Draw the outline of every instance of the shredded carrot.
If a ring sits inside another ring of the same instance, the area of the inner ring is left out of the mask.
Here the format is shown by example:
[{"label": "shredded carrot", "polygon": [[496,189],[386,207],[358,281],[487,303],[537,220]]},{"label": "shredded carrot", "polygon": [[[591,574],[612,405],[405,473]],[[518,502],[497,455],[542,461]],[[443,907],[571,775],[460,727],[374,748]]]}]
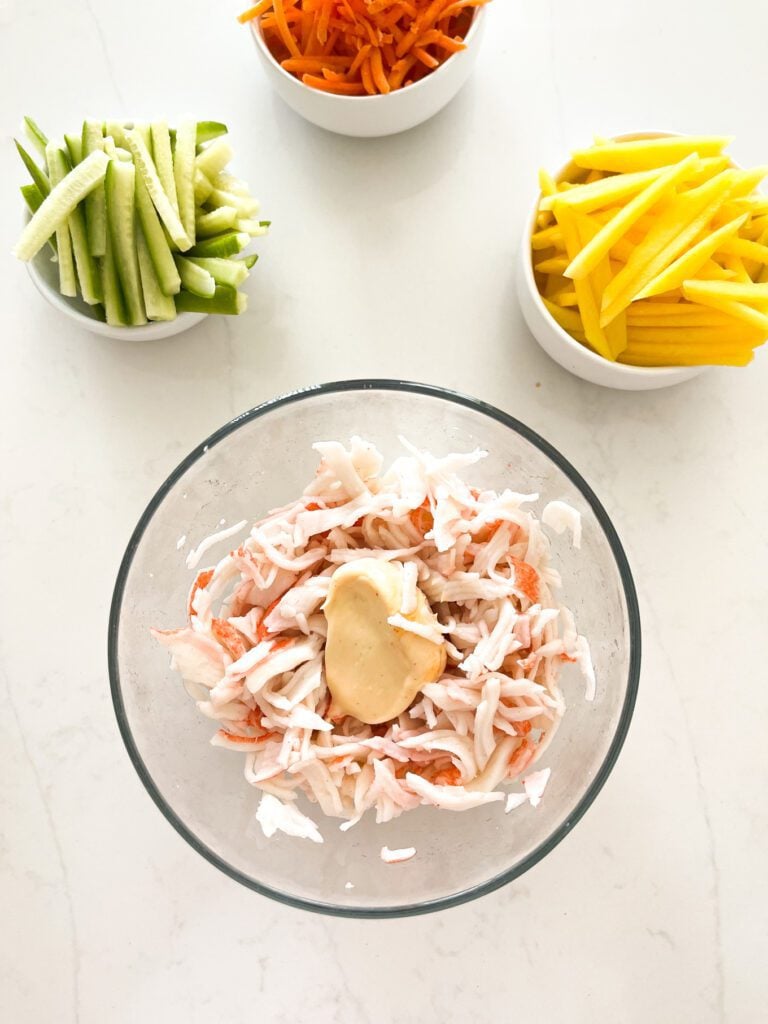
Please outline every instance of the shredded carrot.
[{"label": "shredded carrot", "polygon": [[386,94],[418,81],[465,47],[465,39],[476,10],[490,0],[261,0],[238,17],[242,24],[257,19],[269,50],[282,68],[307,85],[322,91],[351,96]]}]

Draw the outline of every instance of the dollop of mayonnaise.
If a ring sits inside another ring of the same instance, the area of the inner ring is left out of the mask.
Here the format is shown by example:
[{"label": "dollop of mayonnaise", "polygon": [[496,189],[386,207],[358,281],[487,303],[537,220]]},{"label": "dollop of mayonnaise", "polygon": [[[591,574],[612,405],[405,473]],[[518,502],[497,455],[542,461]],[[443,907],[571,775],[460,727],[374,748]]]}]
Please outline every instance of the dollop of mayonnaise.
[{"label": "dollop of mayonnaise", "polygon": [[[388,617],[401,613],[403,593],[403,564],[372,558],[362,558],[342,565],[333,575],[324,608],[328,629],[325,656],[326,680],[332,696],[334,713],[351,715],[368,724],[378,724],[396,717],[409,706],[423,686],[438,679],[444,670],[446,659],[445,646],[388,623]],[[404,617],[421,625],[434,626],[437,621],[424,594],[416,587],[416,609]]]}]

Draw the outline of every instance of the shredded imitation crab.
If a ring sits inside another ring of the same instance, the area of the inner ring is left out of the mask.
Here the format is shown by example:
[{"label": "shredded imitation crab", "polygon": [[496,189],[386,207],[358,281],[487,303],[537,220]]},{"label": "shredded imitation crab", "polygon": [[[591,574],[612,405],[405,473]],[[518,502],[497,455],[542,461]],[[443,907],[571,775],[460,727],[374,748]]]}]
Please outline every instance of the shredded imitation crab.
[{"label": "shredded imitation crab", "polygon": [[[321,459],[315,477],[299,499],[256,522],[246,540],[215,565],[198,572],[189,594],[187,626],[151,632],[169,653],[200,711],[220,724],[212,743],[245,754],[245,779],[264,793],[256,816],[267,836],[278,830],[322,843],[317,825],[294,805],[301,792],[347,830],[371,808],[382,823],[422,804],[459,811],[506,799],[506,810],[540,802],[550,769],[531,771],[552,740],[566,706],[557,682],[563,662],[578,662],[585,677],[587,700],[594,697],[595,681],[587,640],[578,634],[571,611],[552,600],[561,577],[549,563],[550,545],[541,523],[560,533],[568,528],[577,547],[581,530],[579,514],[563,502],[550,502],[539,520],[525,507],[539,498],[536,494],[473,489],[461,475],[487,454],[479,451],[436,458],[401,439],[407,453],[382,472],[382,457],[373,445],[355,437],[347,448],[335,441],[314,444]],[[327,623],[322,610],[333,573],[342,564],[361,557],[388,559],[403,568],[403,604],[396,628],[408,629],[415,587],[421,588],[437,618],[432,641],[445,644],[448,659],[441,678],[424,686],[408,709],[392,721],[371,727],[350,716],[333,717],[323,666]],[[505,793],[497,787],[521,777],[524,792]],[[204,540],[189,562],[210,547]],[[232,535],[232,528],[217,535],[220,540]]]}]

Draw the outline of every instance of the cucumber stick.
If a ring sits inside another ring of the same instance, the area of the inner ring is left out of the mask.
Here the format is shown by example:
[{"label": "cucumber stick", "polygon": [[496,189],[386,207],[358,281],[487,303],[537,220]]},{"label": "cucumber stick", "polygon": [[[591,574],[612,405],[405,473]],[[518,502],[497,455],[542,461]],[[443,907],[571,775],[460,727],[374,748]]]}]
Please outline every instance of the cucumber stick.
[{"label": "cucumber stick", "polygon": [[180,218],[187,236],[193,243],[195,236],[195,191],[194,187],[196,144],[196,122],[189,120],[181,122],[177,131],[173,159],[174,177]]},{"label": "cucumber stick", "polygon": [[206,238],[235,228],[238,220],[238,211],[233,207],[220,207],[211,212],[199,211],[196,216],[196,239]]},{"label": "cucumber stick", "polygon": [[125,307],[130,324],[135,326],[147,323],[139,273],[135,228],[135,168],[133,164],[112,159],[109,163],[106,174],[105,183],[107,218],[107,227],[113,251],[114,261],[125,302]]},{"label": "cucumber stick", "polygon": [[254,266],[258,259],[258,254],[250,254],[242,258],[238,261],[244,263],[247,269],[250,269]]},{"label": "cucumber stick", "polygon": [[68,153],[71,165],[74,166],[81,162],[83,157],[82,142],[82,137],[78,135],[65,134],[64,138]]},{"label": "cucumber stick", "polygon": [[153,122],[150,127],[151,149],[160,182],[167,197],[177,216],[179,212],[173,166],[173,159],[169,129],[166,121]]},{"label": "cucumber stick", "polygon": [[105,254],[101,260],[102,282],[106,320],[110,326],[128,326],[129,323],[115,262],[109,230],[106,235]]},{"label": "cucumber stick", "polygon": [[236,225],[238,231],[244,232],[248,233],[251,237],[260,237],[267,234],[269,225],[268,222],[264,222],[248,219],[239,219]]},{"label": "cucumber stick", "polygon": [[25,129],[30,139],[39,151],[40,155],[44,157],[48,139],[33,119],[26,115],[23,120]]},{"label": "cucumber stick", "polygon": [[19,142],[14,140],[18,152],[24,164],[32,179],[44,197],[48,195],[51,189],[49,178]]},{"label": "cucumber stick", "polygon": [[[43,201],[43,196],[37,185],[31,183],[20,187],[20,191],[31,214],[34,214],[39,208]],[[51,249],[52,258],[57,258],[57,246],[55,234],[48,239],[48,243]]]},{"label": "cucumber stick", "polygon": [[194,183],[194,201],[199,205],[205,202],[212,193],[214,186],[204,174],[195,168]]},{"label": "cucumber stick", "polygon": [[224,257],[236,255],[250,242],[250,236],[246,233],[230,231],[223,234],[202,240],[187,252],[189,256],[204,257]]},{"label": "cucumber stick", "polygon": [[196,263],[182,256],[176,256],[176,262],[183,287],[189,292],[197,296],[209,298],[215,294],[216,282],[210,273]]},{"label": "cucumber stick", "polygon": [[91,153],[58,184],[54,187],[26,226],[14,250],[14,255],[24,261],[29,261],[34,257],[61,223],[66,221],[77,205],[103,181],[110,161],[101,150]]},{"label": "cucumber stick", "polygon": [[183,290],[175,297],[176,312],[196,312],[231,315],[237,315],[245,311],[247,307],[247,296],[227,286],[217,286],[214,296],[207,298],[197,296]]},{"label": "cucumber stick", "polygon": [[[73,254],[82,295],[85,302],[91,306],[101,302],[101,284],[97,265],[88,248],[86,227],[82,209],[78,204],[73,210],[66,222],[71,240]],[[46,149],[46,156],[52,183],[59,183],[71,170],[67,154],[53,143],[49,143]]]},{"label": "cucumber stick", "polygon": [[[169,321],[175,319],[176,313],[174,299],[163,292],[153,264],[148,245],[141,227],[137,225],[136,234],[137,251],[140,276],[145,307],[148,319],[155,321]],[[137,183],[142,179],[137,177]]]},{"label": "cucumber stick", "polygon": [[[59,290],[62,295],[69,297],[76,297],[78,293],[74,259],[68,220],[64,219],[56,228],[56,236],[58,256]],[[49,142],[46,147],[45,153],[51,184],[54,189],[66,177],[67,169],[65,159],[54,143]]]},{"label": "cucumber stick", "polygon": [[208,205],[215,208],[223,206],[227,206],[234,207],[242,217],[254,217],[259,213],[259,202],[251,197],[242,196],[231,192],[214,188],[206,201]]},{"label": "cucumber stick", "polygon": [[232,148],[228,142],[223,139],[219,139],[205,147],[197,157],[195,163],[196,167],[209,179],[214,179],[231,160],[234,154]]},{"label": "cucumber stick", "polygon": [[140,133],[132,130],[125,133],[127,142],[133,155],[137,171],[143,177],[147,191],[160,218],[166,228],[173,243],[182,251],[190,248],[194,239],[194,206],[193,210],[192,234],[188,235],[180,218],[174,209],[163,188],[151,155]]},{"label": "cucumber stick", "polygon": [[[87,199],[85,205],[85,212],[89,247],[92,256],[96,257],[105,255],[106,241],[106,219],[104,186],[100,184]],[[86,120],[83,124],[81,141],[82,157],[84,161],[91,153],[104,151],[104,139],[101,123],[93,120]]]},{"label": "cucumber stick", "polygon": [[228,133],[228,129],[226,125],[220,122],[208,121],[198,122],[196,126],[196,144],[200,146],[217,138]]},{"label": "cucumber stick", "polygon": [[[248,278],[248,268],[244,261],[221,258],[190,257],[187,262],[195,265],[208,273],[213,279],[217,285],[227,285],[235,289]],[[190,292],[194,290],[189,288]]]},{"label": "cucumber stick", "polygon": [[136,179],[136,206],[145,244],[148,250],[159,286],[166,296],[172,296],[180,290],[181,282],[166,236],[151,199],[144,178],[137,172]]}]

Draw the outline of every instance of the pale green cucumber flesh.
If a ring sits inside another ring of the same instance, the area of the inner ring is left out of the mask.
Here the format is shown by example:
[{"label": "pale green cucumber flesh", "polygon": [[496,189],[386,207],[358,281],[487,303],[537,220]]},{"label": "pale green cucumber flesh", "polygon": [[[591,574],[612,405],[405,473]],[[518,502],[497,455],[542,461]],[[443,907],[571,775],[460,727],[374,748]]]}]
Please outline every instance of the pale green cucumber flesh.
[{"label": "pale green cucumber flesh", "polygon": [[216,282],[209,272],[190,260],[182,256],[176,256],[176,263],[181,279],[183,288],[195,295],[210,298],[215,294]]},{"label": "pale green cucumber flesh", "polygon": [[242,260],[219,258],[190,257],[189,262],[193,263],[208,273],[218,285],[225,285],[236,288],[248,278],[248,268]]}]

